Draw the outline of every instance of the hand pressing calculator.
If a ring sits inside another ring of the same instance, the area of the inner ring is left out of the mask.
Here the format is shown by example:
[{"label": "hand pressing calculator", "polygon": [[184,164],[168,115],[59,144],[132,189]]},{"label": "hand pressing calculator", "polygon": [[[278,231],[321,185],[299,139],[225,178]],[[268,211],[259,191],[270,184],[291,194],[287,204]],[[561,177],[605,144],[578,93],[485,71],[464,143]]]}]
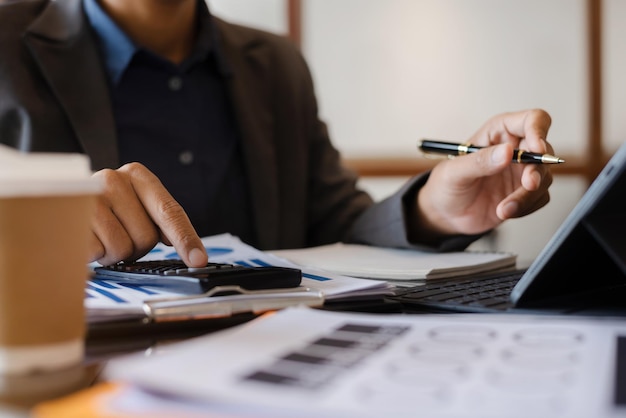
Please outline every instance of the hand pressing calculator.
[{"label": "hand pressing calculator", "polygon": [[300,285],[302,276],[299,269],[272,266],[260,267],[245,266],[223,263],[209,263],[205,266],[197,268],[189,268],[180,260],[153,260],[149,261],[122,262],[94,268],[94,280],[107,280],[130,286],[137,286],[156,287],[184,293],[203,293],[217,286],[235,285],[250,290],[296,287]]}]

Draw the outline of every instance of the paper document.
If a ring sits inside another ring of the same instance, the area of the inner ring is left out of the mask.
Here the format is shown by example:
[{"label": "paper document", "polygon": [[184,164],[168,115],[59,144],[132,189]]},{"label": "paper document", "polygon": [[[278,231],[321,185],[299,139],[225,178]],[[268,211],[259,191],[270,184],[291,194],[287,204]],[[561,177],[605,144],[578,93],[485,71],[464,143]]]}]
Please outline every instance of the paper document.
[{"label": "paper document", "polygon": [[338,274],[356,277],[399,281],[410,280],[436,279],[465,276],[480,273],[515,268],[517,255],[511,253],[501,252],[489,252],[463,251],[439,253],[407,249],[386,248],[355,244],[336,243],[330,245],[301,249],[275,251],[271,253],[289,260],[299,265],[318,268]]},{"label": "paper document", "polygon": [[[230,329],[169,346],[168,351],[154,357],[135,355],[110,361],[104,371],[107,378],[149,390],[157,405],[160,396],[169,402],[177,401],[183,412],[185,405],[193,406],[212,416],[381,418],[386,417],[522,418],[545,417],[557,418],[623,417],[626,411],[626,323],[617,320],[550,316],[453,314],[441,315],[387,315],[323,311],[306,308],[289,308]],[[152,402],[144,398],[146,408]]]},{"label": "paper document", "polygon": [[[386,283],[343,276],[313,268],[302,267],[289,261],[259,250],[242,242],[239,238],[229,234],[223,234],[201,239],[208,253],[210,261],[214,262],[253,266],[278,266],[302,269],[302,279],[301,286],[323,292],[326,301],[340,298],[390,294],[390,287]],[[126,283],[118,283],[113,280],[90,279],[87,284],[85,304],[87,311],[88,322],[108,321],[114,319],[133,318],[144,314],[143,305],[146,300],[177,297],[183,295],[172,291],[166,287],[130,285]],[[173,248],[163,244],[159,244],[141,260],[152,260],[180,258]]]}]

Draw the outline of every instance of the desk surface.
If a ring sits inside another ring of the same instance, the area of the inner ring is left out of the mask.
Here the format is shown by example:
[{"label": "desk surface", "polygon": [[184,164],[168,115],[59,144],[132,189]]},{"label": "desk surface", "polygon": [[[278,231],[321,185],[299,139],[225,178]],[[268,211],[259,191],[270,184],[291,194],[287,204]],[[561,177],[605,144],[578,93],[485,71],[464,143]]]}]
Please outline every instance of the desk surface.
[{"label": "desk surface", "polygon": [[[89,387],[100,381],[101,373],[109,359],[119,356],[136,352],[145,352],[148,356],[168,344],[216,331],[246,322],[258,316],[251,314],[241,314],[236,317],[196,321],[184,324],[155,324],[151,327],[131,323],[105,324],[90,327],[85,346],[85,358],[83,364],[57,372],[30,376],[12,377],[0,377],[0,418],[28,417],[30,409],[40,402],[59,398]],[[389,313],[400,312],[398,304],[381,301],[366,300],[332,304],[331,310],[340,310]]]},{"label": "desk surface", "polygon": [[0,376],[0,417],[28,417],[28,411],[35,405],[40,402],[61,397],[88,387],[97,382],[104,364],[93,363],[91,364],[82,364],[56,372],[38,374],[26,376]]},{"label": "desk surface", "polygon": [[99,327],[96,333],[88,336],[85,346],[85,355],[83,363],[70,368],[48,373],[43,373],[24,376],[0,376],[0,418],[21,418],[30,417],[30,411],[36,405],[42,402],[59,398],[90,387],[102,381],[101,374],[108,360],[115,357],[138,352],[144,352],[148,355],[165,345],[211,332],[241,323],[254,317],[250,316],[246,318],[241,317],[237,321],[206,323],[202,326],[192,327],[181,327],[177,330],[171,326],[168,333],[166,328],[161,329],[156,334],[147,328],[133,334],[133,327],[121,327],[121,333],[114,335],[112,327]]}]

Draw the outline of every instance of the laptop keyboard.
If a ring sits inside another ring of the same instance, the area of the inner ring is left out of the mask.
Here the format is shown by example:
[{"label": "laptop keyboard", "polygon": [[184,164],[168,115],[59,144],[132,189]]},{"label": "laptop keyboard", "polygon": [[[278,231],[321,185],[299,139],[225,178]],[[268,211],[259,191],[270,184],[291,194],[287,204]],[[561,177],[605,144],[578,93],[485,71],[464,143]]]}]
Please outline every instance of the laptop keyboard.
[{"label": "laptop keyboard", "polygon": [[478,278],[460,279],[428,282],[422,285],[406,288],[400,288],[389,299],[399,302],[407,308],[430,309],[463,312],[492,312],[505,311],[513,307],[510,296],[512,290],[523,274],[525,270],[517,270]]}]

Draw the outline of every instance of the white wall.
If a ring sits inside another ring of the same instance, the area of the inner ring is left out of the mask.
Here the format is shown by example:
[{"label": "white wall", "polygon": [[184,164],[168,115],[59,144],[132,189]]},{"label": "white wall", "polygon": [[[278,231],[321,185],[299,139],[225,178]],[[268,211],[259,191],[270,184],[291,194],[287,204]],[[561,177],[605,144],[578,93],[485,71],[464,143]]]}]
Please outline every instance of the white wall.
[{"label": "white wall", "polygon": [[609,144],[610,149],[615,149],[626,140],[626,76],[626,46],[624,41],[626,37],[626,0],[603,0],[604,7],[603,14],[605,25],[603,33],[604,43],[603,53],[604,57],[603,61],[604,65],[603,70],[604,87],[603,92],[604,96],[603,105],[605,112],[605,119],[603,125],[605,142]]},{"label": "white wall", "polygon": [[286,7],[286,0],[206,0],[212,13],[216,16],[223,18],[235,23],[252,26],[261,29],[281,34],[288,34],[288,29]]},{"label": "white wall", "polygon": [[318,89],[322,115],[328,122],[336,143],[347,156],[405,156],[415,152],[415,141],[422,136],[464,141],[489,117],[497,113],[540,106],[552,114],[554,121],[550,137],[556,148],[564,153],[571,153],[583,142],[587,132],[587,84],[585,12],[585,0],[337,0],[333,1],[304,1],[303,49],[311,65]]}]

